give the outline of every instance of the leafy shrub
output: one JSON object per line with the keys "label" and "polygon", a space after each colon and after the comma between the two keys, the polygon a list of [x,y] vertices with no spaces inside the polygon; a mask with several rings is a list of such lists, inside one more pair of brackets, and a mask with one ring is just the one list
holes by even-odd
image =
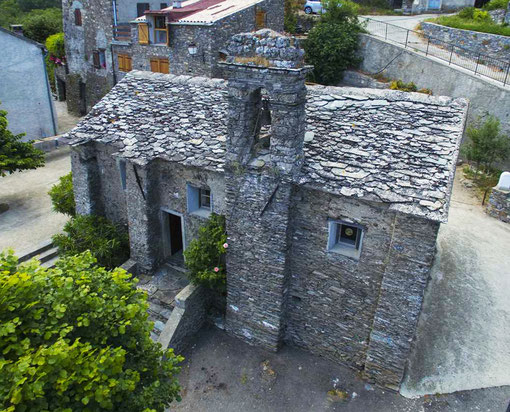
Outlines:
{"label": "leafy shrub", "polygon": [[74,196],[72,176],[72,171],[66,175],[59,178],[59,183],[53,186],[48,193],[52,201],[53,209],[54,211],[71,216],[75,216],[75,200]]}
{"label": "leafy shrub", "polygon": [[65,55],[64,33],[60,32],[52,35],[47,38],[45,44],[46,48],[50,54],[56,58],[62,59]]}
{"label": "leafy shrub", "polygon": [[[500,25],[493,22],[489,14],[485,15],[486,12],[478,10],[478,11],[473,12],[473,18],[463,18],[458,15],[447,16],[443,16],[433,19],[428,20],[428,21],[445,26],[455,28],[479,32],[488,33],[506,36],[510,36],[510,26]],[[475,12],[478,17],[475,20]]]}
{"label": "leafy shrub", "polygon": [[52,237],[53,243],[58,247],[60,256],[72,256],[83,252],[89,250],[97,260],[99,265],[112,269],[124,263],[129,257],[129,238],[127,232],[122,228],[110,222],[104,217],[92,215],[85,215],[81,216],[77,216],[67,222],[63,229],[65,233],[56,235]]}
{"label": "leafy shrub", "polygon": [[186,265],[189,270],[189,276],[192,283],[204,285],[210,288],[221,292],[225,292],[226,286],[225,257],[226,249],[228,247],[225,229],[225,217],[212,213],[206,224],[199,229],[198,237],[190,242],[189,246],[184,252]]}
{"label": "leafy shrub", "polygon": [[5,176],[7,173],[11,174],[19,170],[19,171],[31,169],[35,169],[39,167],[44,166],[45,162],[44,152],[35,148],[32,144],[32,141],[28,142],[22,142],[21,140],[25,133],[14,135],[8,129],[7,111],[0,110],[0,176]]}
{"label": "leafy shrub", "polygon": [[146,295],[135,287],[137,280],[121,268],[110,271],[95,265],[95,260],[89,252],[59,260],[55,269],[45,269],[35,260],[19,265],[15,256],[11,253],[0,253],[0,361],[0,408],[5,411],[98,411],[103,410],[140,412],[149,410],[162,411],[174,399],[179,400],[179,386],[176,377],[182,357],[175,355],[172,349],[164,351],[150,337],[152,323],[148,321]]}
{"label": "leafy shrub", "polygon": [[473,20],[478,21],[492,22],[492,18],[488,12],[483,10],[477,9],[476,8],[473,12]]}
{"label": "leafy shrub", "polygon": [[413,82],[406,83],[401,80],[395,80],[397,81],[392,81],[390,85],[390,89],[394,90],[398,90],[408,92],[415,92],[418,90],[416,86]]}
{"label": "leafy shrub", "polygon": [[489,174],[493,168],[494,163],[500,161],[505,161],[510,155],[510,137],[501,133],[500,120],[490,115],[484,121],[480,118],[472,125],[467,128],[466,133],[468,140],[462,148],[462,153],[470,163],[474,165],[477,171],[481,171]]}
{"label": "leafy shrub", "polygon": [[26,15],[22,20],[24,35],[29,38],[40,43],[44,44],[45,40],[50,36],[57,33],[62,32],[63,28],[62,21],[62,13],[60,9],[56,8],[49,8],[42,10],[33,10]]}
{"label": "leafy shrub", "polygon": [[310,79],[316,82],[324,84],[336,84],[342,79],[344,70],[358,65],[361,59],[357,55],[359,33],[363,31],[363,27],[359,22],[357,15],[358,5],[349,1],[329,0],[325,3],[326,11],[321,17],[321,21],[310,30],[308,38],[304,44],[307,62],[315,66]]}
{"label": "leafy shrub", "polygon": [[464,19],[473,19],[475,8],[473,7],[466,7],[459,11],[457,15],[461,18]]}
{"label": "leafy shrub", "polygon": [[509,0],[491,0],[482,7],[486,10],[506,9],[508,6]]}

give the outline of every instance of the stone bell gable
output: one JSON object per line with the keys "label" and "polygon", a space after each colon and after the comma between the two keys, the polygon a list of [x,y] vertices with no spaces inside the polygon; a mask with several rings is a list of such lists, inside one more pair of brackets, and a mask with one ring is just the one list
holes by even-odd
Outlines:
{"label": "stone bell gable", "polygon": [[73,147],[73,176],[78,214],[98,213],[129,226],[131,257],[145,273],[153,273],[162,263],[183,251],[212,211],[226,216],[228,237],[226,331],[249,343],[276,350],[283,344],[295,345],[356,369],[368,380],[398,390],[412,344],[431,265],[440,223],[446,222],[456,162],[468,106],[465,100],[394,91],[305,85],[306,67],[298,40],[267,30],[234,35],[221,68],[228,74],[228,80],[133,71],[127,74],[68,136]]}

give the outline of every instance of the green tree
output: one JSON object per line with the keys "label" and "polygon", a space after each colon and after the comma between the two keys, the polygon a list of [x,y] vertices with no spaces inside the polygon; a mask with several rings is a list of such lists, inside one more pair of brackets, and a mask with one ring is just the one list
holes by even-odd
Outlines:
{"label": "green tree", "polygon": [[3,28],[9,29],[10,24],[20,23],[23,13],[16,0],[2,0],[0,3],[0,26],[5,27]]}
{"label": "green tree", "polygon": [[284,0],[284,30],[289,33],[296,33],[296,30],[298,11],[302,9],[305,3],[305,0]]}
{"label": "green tree", "polygon": [[58,184],[52,186],[52,187],[48,193],[52,201],[53,209],[54,211],[74,217],[76,213],[75,208],[75,200],[74,196],[72,176],[72,171],[66,175],[61,177]]}
{"label": "green tree", "polygon": [[26,11],[30,11],[34,9],[60,8],[62,7],[62,2],[59,0],[16,0],[21,10]]}
{"label": "green tree", "polygon": [[24,16],[22,20],[24,35],[29,38],[40,43],[44,44],[47,38],[52,35],[63,31],[62,14],[61,10],[57,8],[50,8],[42,10],[33,10]]}
{"label": "green tree", "polygon": [[67,222],[64,227],[64,233],[56,235],[52,237],[53,242],[58,248],[60,256],[72,256],[83,252],[89,250],[98,262],[99,265],[104,266],[111,269],[120,265],[126,261],[129,257],[129,238],[126,230],[112,223],[105,218],[100,216],[90,215],[79,215]]}
{"label": "green tree", "polygon": [[0,110],[0,176],[4,176],[8,173],[10,174],[16,171],[20,171],[30,169],[35,169],[44,165],[45,161],[44,153],[33,146],[31,142],[22,142],[21,139],[25,134],[13,135],[8,129],[7,111]]}
{"label": "green tree", "polygon": [[510,136],[501,133],[500,120],[490,114],[484,121],[480,118],[472,125],[468,127],[466,133],[468,140],[464,145],[462,149],[462,153],[470,163],[474,164],[477,171],[482,171],[487,173],[491,173],[494,163],[501,161],[505,161],[510,155]]}
{"label": "green tree", "polygon": [[358,35],[364,30],[357,17],[357,5],[347,0],[330,0],[325,3],[326,12],[321,17],[321,21],[310,30],[308,38],[304,44],[307,62],[313,65],[314,69],[311,76],[312,80],[324,84],[336,84],[342,79],[344,70],[359,64],[360,59],[357,55],[358,45]]}
{"label": "green tree", "polygon": [[150,337],[152,322],[148,322],[146,294],[135,287],[137,280],[120,268],[110,271],[98,266],[90,252],[59,260],[53,270],[44,268],[35,260],[20,265],[12,252],[0,254],[0,409],[7,411],[101,411],[105,410],[134,412],[149,411],[162,411],[175,399],[180,400],[177,376],[183,358],[174,354],[172,349],[163,351]]}
{"label": "green tree", "polygon": [[227,247],[227,236],[225,230],[225,217],[212,213],[206,224],[199,229],[198,237],[191,241],[184,253],[186,266],[189,270],[189,276],[192,283],[205,285],[205,286],[224,293],[226,286],[225,256]]}

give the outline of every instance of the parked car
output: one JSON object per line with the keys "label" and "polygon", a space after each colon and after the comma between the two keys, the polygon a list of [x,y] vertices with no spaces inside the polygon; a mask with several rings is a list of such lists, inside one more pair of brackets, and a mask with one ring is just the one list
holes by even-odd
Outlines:
{"label": "parked car", "polygon": [[304,10],[306,14],[311,14],[313,13],[318,14],[326,12],[320,0],[307,0],[304,7]]}

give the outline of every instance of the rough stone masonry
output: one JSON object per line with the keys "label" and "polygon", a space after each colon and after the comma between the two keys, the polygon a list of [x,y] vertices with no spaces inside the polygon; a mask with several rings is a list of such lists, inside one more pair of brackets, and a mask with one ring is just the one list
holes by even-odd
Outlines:
{"label": "rough stone masonry", "polygon": [[[129,72],[69,135],[73,149],[73,175],[78,213],[102,213],[111,219],[129,225],[131,256],[143,272],[151,273],[172,254],[172,230],[168,216],[180,219],[184,249],[211,211],[226,215],[228,233],[226,330],[245,341],[276,351],[282,344],[294,344],[359,370],[369,381],[398,390],[416,329],[440,223],[446,221],[459,144],[464,128],[467,106],[466,100],[386,90],[358,89],[304,85],[307,71],[299,41],[268,30],[235,35],[228,46],[228,56],[222,66],[228,80],[138,72]],[[211,205],[197,210],[194,205],[196,189],[210,192]]]}

